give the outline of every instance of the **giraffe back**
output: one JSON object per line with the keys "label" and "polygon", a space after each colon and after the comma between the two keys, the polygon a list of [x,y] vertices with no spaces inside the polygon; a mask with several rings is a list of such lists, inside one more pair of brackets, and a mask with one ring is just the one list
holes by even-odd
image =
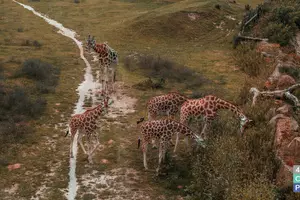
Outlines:
{"label": "giraffe back", "polygon": [[163,119],[161,120],[156,120],[148,121],[141,125],[141,132],[142,136],[145,141],[150,141],[150,139],[154,139],[169,140],[174,134],[179,133],[190,137],[195,138],[195,134],[189,127],[174,120],[167,119]]}
{"label": "giraffe back", "polygon": [[167,94],[156,96],[154,97],[149,100],[147,106],[148,112],[148,116],[150,116],[150,118],[154,118],[159,115],[161,116],[163,115],[167,115],[168,112],[170,116],[171,115],[175,115],[177,113],[178,113],[180,106],[188,99],[183,95],[179,94],[181,93],[174,92],[172,92]]}

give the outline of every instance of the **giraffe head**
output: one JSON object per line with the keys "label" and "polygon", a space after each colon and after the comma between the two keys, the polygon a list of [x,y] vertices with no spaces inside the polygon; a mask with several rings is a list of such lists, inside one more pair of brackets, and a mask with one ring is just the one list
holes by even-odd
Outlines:
{"label": "giraffe head", "polygon": [[108,46],[109,52],[109,57],[111,61],[111,62],[117,65],[118,65],[118,54],[115,50]]}
{"label": "giraffe head", "polygon": [[92,47],[92,40],[91,35],[88,35],[88,37],[86,41],[87,45],[86,43],[86,49],[90,49],[88,48]]}
{"label": "giraffe head", "polygon": [[252,125],[254,121],[250,119],[249,120],[246,116],[242,116],[240,122],[240,129],[242,136],[243,134],[245,129],[249,127],[251,125]]}

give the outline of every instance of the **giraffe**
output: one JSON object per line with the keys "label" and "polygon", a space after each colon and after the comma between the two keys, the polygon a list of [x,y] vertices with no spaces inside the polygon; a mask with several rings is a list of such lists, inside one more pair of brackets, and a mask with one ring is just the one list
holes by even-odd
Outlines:
{"label": "giraffe", "polygon": [[[115,68],[117,64],[118,66],[118,54],[114,49],[109,46],[107,42],[105,42],[101,44],[96,44],[96,42],[93,35],[92,39],[90,35],[89,34],[87,41],[87,49],[90,49],[92,46],[92,48],[99,56],[99,66],[104,69],[104,74],[107,75],[107,71],[108,69],[111,70],[112,78],[112,83],[116,82],[115,81],[116,73],[115,74],[116,69]],[[113,87],[113,92],[114,90],[114,85]]]}
{"label": "giraffe", "polygon": [[[200,145],[204,146],[203,141],[203,139],[197,135],[187,126],[174,120],[170,119],[162,119],[160,120],[153,120],[144,122],[140,127],[142,138],[142,143],[143,159],[144,167],[147,171],[148,170],[146,154],[147,154],[147,146],[153,138],[154,138],[160,142],[159,149],[159,159],[158,166],[156,170],[158,173],[160,168],[161,163],[165,158],[165,154],[170,143],[170,140],[172,136],[176,133],[184,135],[186,138],[189,137],[196,141]],[[136,123],[139,124],[144,121],[144,118],[142,118]],[[138,140],[138,148],[139,148],[141,141],[140,137]]]}
{"label": "giraffe", "polygon": [[[70,152],[70,157],[73,158],[73,144],[74,138],[78,130],[78,142],[80,145],[84,153],[88,155],[88,159],[90,163],[93,163],[92,158],[93,153],[100,144],[97,133],[95,135],[95,131],[97,127],[96,122],[99,117],[103,112],[107,112],[108,105],[109,105],[113,102],[108,103],[109,99],[110,98],[105,96],[103,104],[101,104],[93,108],[86,110],[84,113],[78,114],[73,115],[69,123],[69,129],[66,134],[65,136],[67,136],[70,130],[71,135]],[[84,134],[87,136],[88,144],[88,153],[85,149],[82,142],[82,137]],[[92,148],[91,150],[91,138],[92,136],[96,136],[96,145],[93,150]]]}
{"label": "giraffe", "polygon": [[[184,124],[188,124],[188,120],[192,118],[199,118],[200,116],[204,116],[204,119],[205,123],[203,129],[202,127],[201,136],[206,139],[206,130],[208,125],[216,116],[216,112],[220,109],[226,109],[230,110],[236,114],[240,119],[240,130],[242,135],[244,131],[244,130],[248,124],[249,123],[253,121],[249,119],[248,119],[238,107],[230,103],[215,96],[211,95],[208,95],[204,97],[199,99],[191,99],[184,102],[181,108],[180,113],[180,122]],[[174,152],[176,152],[176,150],[179,138],[179,135],[177,134]]]}
{"label": "giraffe", "polygon": [[[147,105],[148,116],[148,120],[153,120],[157,118],[157,116],[165,116],[165,115],[169,118],[174,118],[175,116],[179,111],[180,107],[188,98],[185,96],[177,92],[171,92],[166,94],[152,97],[148,102]],[[152,148],[156,148],[155,140],[152,140]]]}

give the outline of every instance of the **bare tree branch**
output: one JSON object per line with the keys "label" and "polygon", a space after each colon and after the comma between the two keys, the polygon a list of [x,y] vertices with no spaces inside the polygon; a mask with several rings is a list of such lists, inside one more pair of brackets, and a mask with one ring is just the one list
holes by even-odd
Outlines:
{"label": "bare tree branch", "polygon": [[259,91],[257,88],[253,87],[251,88],[249,92],[253,94],[252,105],[253,106],[254,106],[257,100],[258,96],[275,97],[279,97],[288,99],[292,101],[296,107],[300,107],[300,104],[298,98],[291,93],[294,90],[298,88],[300,88],[300,84],[295,84],[286,89],[282,90],[268,91]]}

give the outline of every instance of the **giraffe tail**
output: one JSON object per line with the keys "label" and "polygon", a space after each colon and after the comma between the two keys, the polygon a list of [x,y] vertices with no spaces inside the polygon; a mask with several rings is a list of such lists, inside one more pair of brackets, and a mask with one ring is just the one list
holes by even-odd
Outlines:
{"label": "giraffe tail", "polygon": [[67,130],[65,137],[69,134],[69,130]]}
{"label": "giraffe tail", "polygon": [[139,149],[141,141],[140,136],[138,139],[138,149]]}

